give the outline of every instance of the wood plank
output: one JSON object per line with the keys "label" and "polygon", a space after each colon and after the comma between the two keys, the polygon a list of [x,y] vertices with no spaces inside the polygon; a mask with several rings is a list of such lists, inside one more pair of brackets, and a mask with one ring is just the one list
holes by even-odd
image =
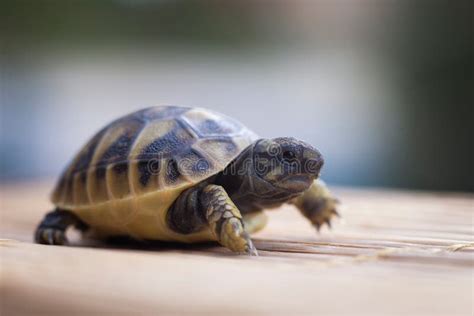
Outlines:
{"label": "wood plank", "polygon": [[1,202],[0,246],[1,256],[1,314],[82,313],[114,312],[152,314],[195,314],[352,315],[472,315],[474,252],[474,195],[468,194],[416,192],[339,188],[335,190],[343,202],[343,220],[335,223],[333,231],[324,230],[319,235],[290,205],[269,212],[270,220],[268,227],[253,237],[260,257],[237,256],[214,244],[187,245],[158,243],[106,243],[82,239],[71,231],[72,247],[43,246],[32,243],[33,229],[50,206],[48,199],[51,181],[4,185],[0,186]]}

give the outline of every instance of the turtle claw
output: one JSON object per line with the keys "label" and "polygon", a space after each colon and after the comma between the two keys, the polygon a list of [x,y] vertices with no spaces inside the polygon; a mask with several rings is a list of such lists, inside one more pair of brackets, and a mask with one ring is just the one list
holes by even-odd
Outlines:
{"label": "turtle claw", "polygon": [[250,238],[247,242],[248,242],[245,253],[249,255],[250,256],[258,256],[258,252]]}
{"label": "turtle claw", "polygon": [[320,232],[321,224],[317,223],[316,223],[314,224],[313,224],[316,229],[319,234]]}
{"label": "turtle claw", "polygon": [[314,210],[311,215],[310,219],[313,225],[316,229],[319,234],[322,226],[326,224],[330,230],[332,228],[332,224],[331,219],[335,217],[342,217],[336,209],[336,200],[329,200],[324,204],[324,207]]}
{"label": "turtle claw", "polygon": [[35,234],[35,240],[37,243],[51,245],[64,245],[68,244],[68,240],[67,239],[64,231],[59,229],[51,228],[38,228],[38,229]]}
{"label": "turtle claw", "polygon": [[320,233],[323,226],[325,224],[327,225],[329,229],[332,229],[332,225],[330,220],[328,219],[327,221],[320,223],[314,223],[313,225],[316,229],[318,233]]}

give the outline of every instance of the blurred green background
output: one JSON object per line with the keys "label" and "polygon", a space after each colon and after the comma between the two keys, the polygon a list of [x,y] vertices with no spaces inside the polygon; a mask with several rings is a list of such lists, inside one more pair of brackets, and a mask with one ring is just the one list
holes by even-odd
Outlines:
{"label": "blurred green background", "polygon": [[235,117],[264,137],[293,136],[310,142],[322,151],[326,159],[323,176],[330,184],[445,190],[473,191],[473,129],[473,1],[170,1],[124,0],[118,1],[4,1],[0,2],[0,86],[1,92],[0,168],[1,182],[56,176],[87,139],[110,120],[134,110],[152,105],[173,104],[207,107]]}

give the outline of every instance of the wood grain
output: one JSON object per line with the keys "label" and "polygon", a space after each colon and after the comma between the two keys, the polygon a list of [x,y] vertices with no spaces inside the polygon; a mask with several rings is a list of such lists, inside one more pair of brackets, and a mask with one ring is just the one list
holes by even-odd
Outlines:
{"label": "wood grain", "polygon": [[332,231],[325,229],[319,234],[290,206],[269,212],[270,220],[268,227],[253,238],[261,256],[256,258],[236,255],[214,244],[188,245],[156,243],[140,244],[129,242],[106,243],[80,239],[78,235],[71,232],[73,246],[69,247],[42,246],[31,243],[34,228],[46,211],[51,208],[48,199],[51,181],[1,185],[1,297],[1,315],[31,314],[110,313],[235,315],[239,314],[308,315],[473,315],[474,234],[473,230],[474,196],[466,194],[430,193],[381,190],[335,189],[343,203],[343,221],[336,222]]}

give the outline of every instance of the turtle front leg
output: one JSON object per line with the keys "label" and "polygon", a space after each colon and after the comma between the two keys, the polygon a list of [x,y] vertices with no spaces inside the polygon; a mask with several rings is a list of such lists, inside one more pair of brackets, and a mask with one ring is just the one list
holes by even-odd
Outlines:
{"label": "turtle front leg", "polygon": [[78,217],[71,212],[65,210],[57,209],[47,214],[37,228],[35,234],[35,242],[42,244],[57,245],[64,245],[68,243],[65,232],[68,227],[74,225],[79,229],[84,231],[87,227],[86,224],[81,221]]}
{"label": "turtle front leg", "polygon": [[231,250],[235,252],[241,252],[257,256],[257,251],[244,227],[242,216],[239,210],[230,198],[223,187],[216,185],[208,185],[201,191],[200,199],[204,215],[212,232],[219,243]]}
{"label": "turtle front leg", "polygon": [[338,201],[332,195],[323,181],[318,179],[314,181],[310,188],[301,195],[293,200],[292,202],[301,212],[306,218],[308,218],[318,231],[323,224],[327,224],[331,228],[331,223],[330,221],[333,216],[339,216],[337,209]]}

